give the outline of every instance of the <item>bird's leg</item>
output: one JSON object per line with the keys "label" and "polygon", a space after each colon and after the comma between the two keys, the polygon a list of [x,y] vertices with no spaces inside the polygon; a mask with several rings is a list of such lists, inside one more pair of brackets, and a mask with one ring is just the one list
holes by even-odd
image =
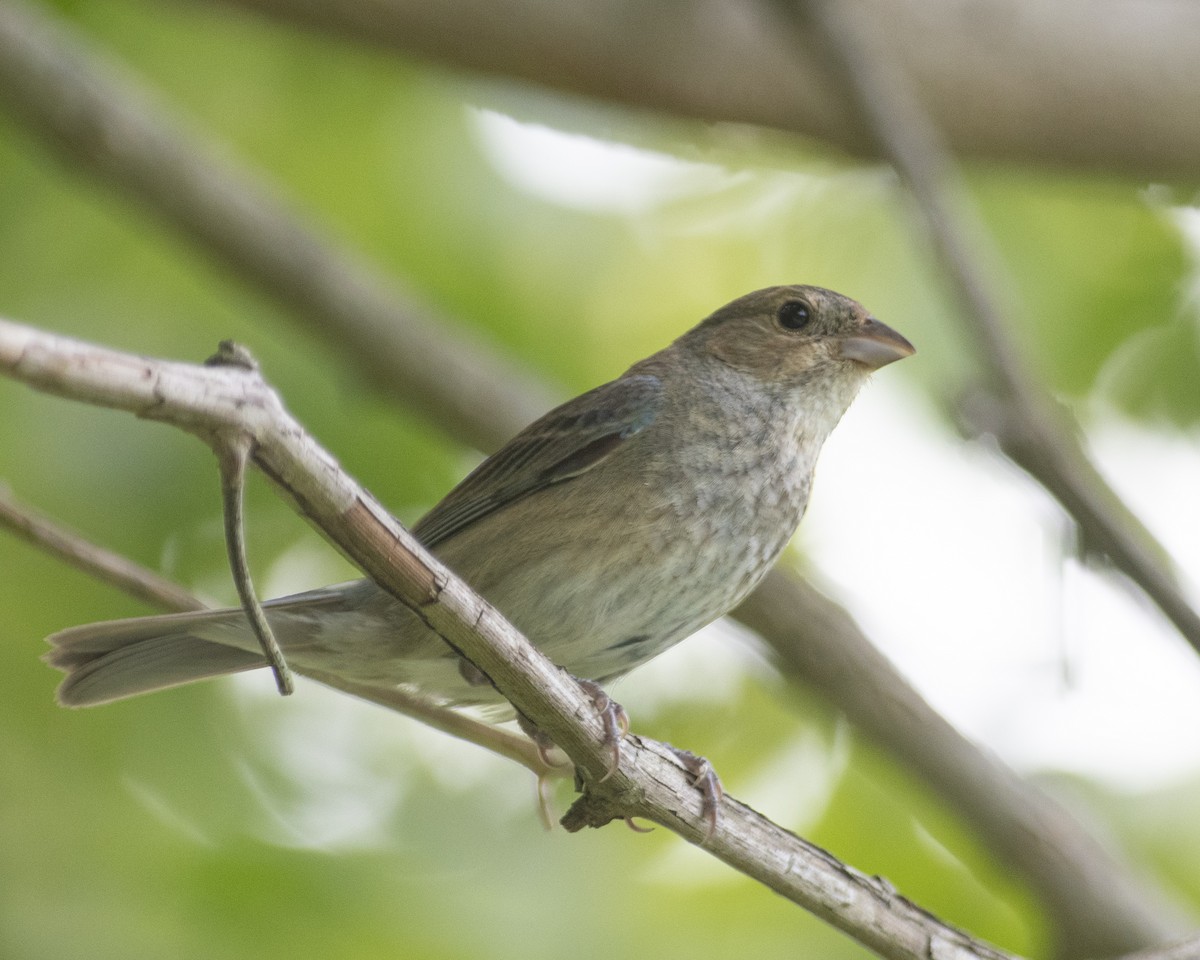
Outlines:
{"label": "bird's leg", "polygon": [[459,656],[457,665],[460,676],[469,684],[473,686],[494,686],[490,678],[478,667],[464,657]]}
{"label": "bird's leg", "polygon": [[518,710],[516,718],[521,729],[530,739],[537,749],[540,758],[548,767],[561,766],[563,764],[554,762],[549,752],[557,747],[551,738],[540,730],[535,723]]}
{"label": "bird's leg", "polygon": [[609,767],[599,782],[603,782],[614,774],[620,762],[621,740],[628,731],[630,723],[628,715],[623,706],[611,698],[597,682],[586,679],[574,678],[591,700],[603,725],[604,733],[604,743],[611,755]]}
{"label": "bird's leg", "polygon": [[[604,742],[611,755],[610,764],[600,783],[612,776],[619,764],[621,753],[621,740],[628,731],[630,722],[627,712],[595,681],[574,677],[576,681],[593,702],[604,728]],[[723,792],[722,785],[711,764],[707,759],[692,752],[663,743],[692,777],[692,785],[701,793],[701,813],[708,825],[705,840],[710,839],[716,829]],[[557,745],[525,715],[517,712],[518,723],[537,748],[541,759],[549,766],[553,765],[548,752]],[[629,826],[640,832],[646,832],[628,819]]]}
{"label": "bird's leg", "polygon": [[[610,754],[610,763],[600,782],[607,780],[616,770],[620,762],[621,739],[629,730],[629,717],[623,707],[609,696],[597,682],[575,677],[576,681],[591,700],[603,725],[603,741]],[[522,729],[535,744],[543,761],[552,766],[548,751],[557,745],[528,718],[518,712],[517,719]]]}
{"label": "bird's leg", "polygon": [[[604,742],[612,757],[610,764],[601,782],[609,778],[615,771],[620,761],[620,741],[629,728],[629,718],[623,707],[609,696],[597,682],[573,677],[592,701],[604,728]],[[555,765],[549,760],[548,751],[556,746],[533,722],[518,711],[517,719],[522,729],[534,743],[542,760],[549,766]],[[492,685],[490,678],[476,666],[461,656],[458,662],[459,673],[469,684],[477,686]]]}

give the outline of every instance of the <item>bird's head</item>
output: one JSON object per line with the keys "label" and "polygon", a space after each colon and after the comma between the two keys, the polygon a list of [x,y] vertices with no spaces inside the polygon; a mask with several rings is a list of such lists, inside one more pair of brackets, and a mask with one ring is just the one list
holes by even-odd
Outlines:
{"label": "bird's head", "polygon": [[752,292],[722,307],[681,339],[681,344],[700,351],[757,380],[786,389],[824,377],[859,383],[872,371],[916,352],[908,340],[875,318],[862,305],[836,292],[813,286],[795,285],[771,287]]}

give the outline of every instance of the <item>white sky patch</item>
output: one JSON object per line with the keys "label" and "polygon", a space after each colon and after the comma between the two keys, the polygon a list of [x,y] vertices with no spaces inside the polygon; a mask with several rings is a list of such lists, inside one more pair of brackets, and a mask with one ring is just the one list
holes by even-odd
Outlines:
{"label": "white sky patch", "polygon": [[[967,734],[987,744],[1020,769],[1057,768],[1092,776],[1119,787],[1140,789],[1168,783],[1200,769],[1200,739],[1184,732],[1200,728],[1200,661],[1164,618],[1116,574],[1097,573],[1061,556],[1062,511],[1034,482],[976,445],[959,444],[934,428],[901,388],[882,379],[858,399],[824,450],[814,494],[800,537],[811,558],[871,636],[934,705]],[[1112,482],[1170,549],[1183,570],[1200,570],[1200,452],[1194,444],[1116,425],[1092,433],[1092,449]]]}
{"label": "white sky patch", "polygon": [[493,111],[470,107],[481,148],[498,173],[516,188],[535,197],[569,208],[630,215],[646,211],[674,197],[719,186],[735,175],[716,165],[688,162],[665,154],[523,122]]}
{"label": "white sky patch", "polygon": [[[1169,215],[1180,231],[1190,253],[1194,267],[1200,267],[1200,206],[1168,206]],[[1194,270],[1189,295],[1194,304],[1200,304],[1200,270]]]}

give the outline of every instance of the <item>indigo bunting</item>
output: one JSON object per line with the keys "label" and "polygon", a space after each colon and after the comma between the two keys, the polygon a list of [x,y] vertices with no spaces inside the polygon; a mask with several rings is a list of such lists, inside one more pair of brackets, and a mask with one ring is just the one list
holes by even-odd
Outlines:
{"label": "indigo bunting", "polygon": [[[555,662],[577,677],[603,684],[642,664],[737,605],[769,571],[805,512],[818,451],[871,371],[913,353],[911,343],[839,293],[811,286],[780,286],[753,292],[719,309],[668,347],[631,367],[625,374],[549,412],[484,461],[412,528],[416,537],[501,611]],[[372,686],[405,686],[451,706],[504,701],[485,678],[460,658],[403,606],[367,579],[273,600],[263,606],[289,662]],[[51,635],[48,662],[67,672],[57,695],[64,706],[90,705],[266,665],[241,609],[145,617],[76,627]]]}

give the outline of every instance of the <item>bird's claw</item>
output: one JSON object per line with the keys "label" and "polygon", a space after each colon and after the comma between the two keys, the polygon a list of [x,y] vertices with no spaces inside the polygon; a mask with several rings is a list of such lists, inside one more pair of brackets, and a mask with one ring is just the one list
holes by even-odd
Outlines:
{"label": "bird's claw", "polygon": [[522,722],[522,726],[534,745],[542,762],[546,767],[551,768],[562,765],[561,761],[557,762],[551,754],[552,750],[556,749],[556,745],[552,739],[531,723],[527,725]]}
{"label": "bird's claw", "polygon": [[[592,680],[574,678],[593,703],[603,727],[603,742],[610,755],[610,760],[605,772],[598,782],[605,782],[618,770],[621,755],[621,740],[629,730],[630,720],[624,708],[609,696],[599,684]],[[547,766],[557,766],[550,754],[551,750],[556,749],[556,744],[531,721],[519,713],[517,718],[521,727],[533,742],[543,763]]]}
{"label": "bird's claw", "polygon": [[538,814],[544,829],[549,832],[553,829],[555,820],[553,810],[551,794],[552,790],[551,779],[547,773],[543,773],[537,777],[536,791]]}
{"label": "bird's claw", "polygon": [[706,758],[680,748],[665,744],[692,777],[692,785],[701,792],[701,814],[707,823],[708,828],[704,838],[705,843],[713,836],[718,822],[720,805],[723,795],[722,785],[711,764]]}
{"label": "bird's claw", "polygon": [[615,773],[619,766],[621,755],[621,740],[629,730],[630,722],[627,712],[619,703],[612,699],[602,687],[594,681],[576,678],[580,686],[592,701],[604,729],[604,744],[610,754],[610,764],[598,782],[605,782]]}
{"label": "bird's claw", "polygon": [[[609,766],[597,782],[602,783],[614,775],[620,764],[622,739],[629,730],[630,722],[627,712],[596,681],[574,678],[591,700],[602,723],[604,744],[610,754]],[[709,841],[714,834],[719,820],[720,805],[723,798],[723,787],[710,762],[704,757],[669,744],[663,744],[677,759],[692,778],[691,785],[701,793],[701,815],[707,825],[703,843]],[[548,767],[556,766],[549,752],[557,747],[553,741],[522,714],[518,714],[518,720],[522,728],[534,743],[541,759]],[[544,822],[548,820],[544,778],[539,778],[539,800]],[[649,832],[649,828],[639,827],[631,817],[625,817],[626,824],[637,832]],[[576,768],[576,787],[582,789],[582,770]]]}

